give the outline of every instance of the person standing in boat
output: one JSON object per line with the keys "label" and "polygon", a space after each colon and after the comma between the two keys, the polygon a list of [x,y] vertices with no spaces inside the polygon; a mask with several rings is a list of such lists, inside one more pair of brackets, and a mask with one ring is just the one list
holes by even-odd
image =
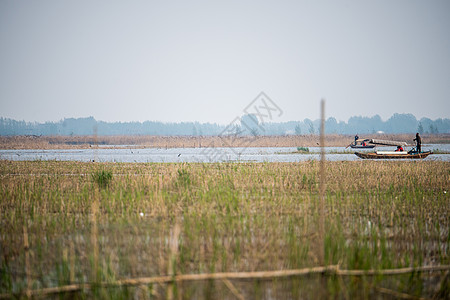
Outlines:
{"label": "person standing in boat", "polygon": [[415,141],[416,141],[416,146],[418,154],[419,153],[421,153],[421,138],[419,134],[420,133],[416,133],[416,138],[412,140]]}
{"label": "person standing in boat", "polygon": [[355,140],[355,146],[357,143],[357,139],[358,141],[359,137],[357,133],[354,138]]}

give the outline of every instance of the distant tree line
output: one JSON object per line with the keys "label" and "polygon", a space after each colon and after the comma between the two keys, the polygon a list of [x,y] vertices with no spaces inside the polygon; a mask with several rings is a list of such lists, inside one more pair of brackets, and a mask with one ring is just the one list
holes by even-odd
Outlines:
{"label": "distant tree line", "polygon": [[[255,115],[244,115],[238,123],[223,125],[207,123],[191,122],[169,123],[152,121],[138,122],[111,122],[97,121],[93,117],[81,118],[68,118],[55,122],[47,122],[43,123],[19,121],[7,118],[0,118],[0,135],[110,135],[153,135],[166,136],[170,135],[189,136],[216,135],[225,134],[248,135],[295,135],[318,134],[320,129],[320,120],[305,119],[301,121],[294,121],[274,123],[260,123]],[[382,121],[380,116],[367,117],[355,116],[350,118],[348,122],[338,121],[333,117],[327,119],[325,125],[326,133],[347,134],[371,134],[379,132],[390,133],[450,133],[450,118],[432,120],[426,117],[418,120],[411,114],[395,114],[386,121]]]}

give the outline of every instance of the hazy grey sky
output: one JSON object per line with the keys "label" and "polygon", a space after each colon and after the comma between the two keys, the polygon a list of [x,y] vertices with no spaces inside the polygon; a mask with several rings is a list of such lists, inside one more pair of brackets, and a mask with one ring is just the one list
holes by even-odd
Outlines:
{"label": "hazy grey sky", "polygon": [[326,98],[326,114],[345,121],[352,115],[371,116],[378,114],[385,120],[395,113],[412,113],[418,118],[450,117],[450,1],[419,0],[339,1],[107,1],[4,1],[0,1],[0,116],[29,121],[56,121],[66,117],[92,117],[106,121],[191,121],[229,123],[263,90],[283,111],[283,115],[274,121],[313,119],[319,118],[319,103],[321,98]]}

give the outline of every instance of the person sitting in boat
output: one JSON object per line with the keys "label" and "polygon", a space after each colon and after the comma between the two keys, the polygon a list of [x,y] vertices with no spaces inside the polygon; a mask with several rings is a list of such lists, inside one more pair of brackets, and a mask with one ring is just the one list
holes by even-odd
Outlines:
{"label": "person sitting in boat", "polygon": [[362,146],[367,146],[367,144],[364,140],[362,143]]}
{"label": "person sitting in boat", "polygon": [[395,150],[396,152],[398,151],[402,152],[400,151],[404,151],[404,150],[402,146],[397,146],[397,149]]}

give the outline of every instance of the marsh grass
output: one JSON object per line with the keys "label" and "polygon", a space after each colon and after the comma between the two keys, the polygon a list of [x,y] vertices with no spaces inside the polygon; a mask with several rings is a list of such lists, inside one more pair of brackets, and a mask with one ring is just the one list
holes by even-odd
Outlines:
{"label": "marsh grass", "polygon": [[[308,134],[306,135],[289,135],[267,136],[252,136],[250,145],[248,136],[231,137],[219,136],[156,136],[148,135],[104,136],[0,136],[0,149],[61,149],[90,148],[99,146],[113,148],[118,145],[125,147],[173,148],[224,147],[240,147],[244,146],[259,147],[315,147],[319,141],[319,136]],[[326,134],[326,146],[343,147],[354,141],[354,135]],[[414,134],[368,134],[366,137],[388,140],[392,140],[405,141],[409,143],[413,143]],[[450,134],[424,134],[422,137],[424,143],[431,144],[446,144],[450,143]]]}
{"label": "marsh grass", "polygon": [[92,176],[93,181],[97,183],[98,186],[102,188],[106,188],[110,183],[113,177],[113,175],[111,171],[102,169],[103,170],[98,170],[93,173]]}
{"label": "marsh grass", "polygon": [[[449,264],[449,219],[450,163],[429,161],[405,162],[383,161],[326,162],[327,188],[325,192],[325,241],[318,241],[318,212],[316,206],[319,195],[319,164],[315,162],[288,163],[138,164],[59,162],[52,161],[20,162],[0,161],[0,244],[1,248],[0,293],[22,293],[28,286],[27,274],[33,289],[76,283],[112,282],[119,279],[156,276],[168,274],[185,274],[279,270],[319,266],[318,247],[324,247],[325,264],[339,264],[342,269],[381,269],[414,266]],[[324,297],[369,298],[379,294],[376,288],[385,288],[418,297],[433,297],[446,288],[440,281],[446,277],[427,274],[345,278],[314,276],[279,279],[272,281],[232,281],[233,285],[245,297],[307,298]],[[162,298],[167,297],[167,286],[154,284],[138,287],[95,288],[78,293],[82,297],[115,298],[149,297]],[[176,283],[171,290],[173,297],[180,295],[184,298],[235,298],[222,281],[205,281]],[[28,230],[29,250],[24,249],[23,226]],[[176,225],[179,229],[175,257],[173,240]],[[104,176],[109,183],[105,189],[95,178]],[[24,270],[27,250],[29,257],[29,271]],[[92,214],[94,203],[98,203],[98,212]],[[98,258],[93,253],[94,246],[98,247]]]}
{"label": "marsh grass", "polygon": [[302,153],[308,153],[310,152],[308,147],[297,147],[297,152]]}

